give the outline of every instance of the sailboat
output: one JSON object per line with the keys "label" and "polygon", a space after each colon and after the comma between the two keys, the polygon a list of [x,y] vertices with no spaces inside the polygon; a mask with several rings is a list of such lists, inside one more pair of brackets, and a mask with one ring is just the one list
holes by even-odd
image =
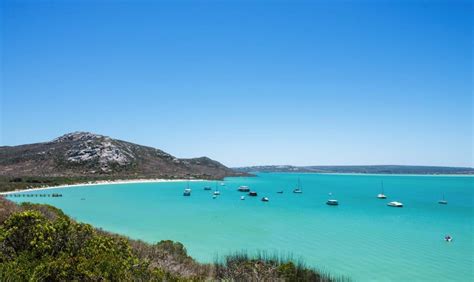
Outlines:
{"label": "sailboat", "polygon": [[380,199],[386,199],[387,197],[384,193],[384,188],[383,181],[381,182],[382,192],[377,195],[377,198]]}
{"label": "sailboat", "polygon": [[[339,205],[338,200],[334,199],[328,199],[326,203],[326,204],[331,206],[335,206]],[[328,195],[332,197],[332,193],[328,193],[330,194]]]}
{"label": "sailboat", "polygon": [[443,197],[441,201],[440,199],[438,202],[440,204],[446,205],[449,203],[445,200],[445,196],[443,193]]}
{"label": "sailboat", "polygon": [[184,189],[183,196],[191,196],[191,189],[189,187],[189,180],[187,183],[187,187],[188,188]]}
{"label": "sailboat", "polygon": [[220,195],[220,192],[217,187],[217,181],[215,184],[215,190],[213,194],[215,196]]}
{"label": "sailboat", "polygon": [[300,182],[300,178],[298,178],[298,183],[297,187],[293,190],[293,193],[302,193],[301,183]]}

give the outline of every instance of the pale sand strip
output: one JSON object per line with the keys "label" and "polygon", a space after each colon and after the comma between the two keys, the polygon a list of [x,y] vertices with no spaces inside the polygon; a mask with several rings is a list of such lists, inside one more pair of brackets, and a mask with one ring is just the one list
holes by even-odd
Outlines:
{"label": "pale sand strip", "polygon": [[105,180],[97,181],[82,183],[66,185],[52,186],[47,187],[33,188],[4,192],[0,192],[0,195],[4,195],[24,192],[29,191],[38,191],[55,189],[66,188],[70,188],[82,186],[94,186],[98,185],[119,184],[144,183],[152,183],[173,182],[196,181],[206,181],[202,179],[190,179],[192,180],[184,179],[131,179],[129,180]]}

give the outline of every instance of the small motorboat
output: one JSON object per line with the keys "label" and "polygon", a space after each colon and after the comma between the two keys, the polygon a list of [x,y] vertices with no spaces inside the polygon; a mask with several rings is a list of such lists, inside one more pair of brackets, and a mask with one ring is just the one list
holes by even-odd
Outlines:
{"label": "small motorboat", "polygon": [[449,235],[446,235],[444,239],[445,239],[446,242],[450,242],[454,239]]}
{"label": "small motorboat", "polygon": [[278,194],[283,194],[284,191],[277,191]]}
{"label": "small motorboat", "polygon": [[253,191],[252,191],[248,193],[248,195],[254,197],[258,195],[257,192]]}
{"label": "small motorboat", "polygon": [[238,189],[239,192],[250,192],[250,188],[247,186],[240,186]]}
{"label": "small motorboat", "polygon": [[245,196],[241,196],[240,199],[241,200],[245,200]]}
{"label": "small motorboat", "polygon": [[207,187],[204,187],[204,190],[209,191],[213,189],[209,186],[205,186]]}
{"label": "small motorboat", "polygon": [[269,198],[268,197],[264,197],[260,200],[263,202],[268,202],[269,200]]}
{"label": "small motorboat", "polygon": [[440,204],[447,205],[448,203],[445,199],[444,193],[443,196],[442,200],[439,200],[438,203]]}
{"label": "small motorboat", "polygon": [[216,197],[218,196],[214,194],[212,197],[214,199],[218,198]]}
{"label": "small motorboat", "polygon": [[391,202],[390,201],[387,205],[391,207],[396,207],[400,208],[403,207],[403,203],[395,201]]}
{"label": "small motorboat", "polygon": [[339,205],[338,200],[333,199],[329,199],[326,203],[326,204],[331,206],[335,206]]}
{"label": "small motorboat", "polygon": [[190,188],[186,188],[185,190],[184,188],[183,196],[190,196],[191,194],[191,189]]}
{"label": "small motorboat", "polygon": [[223,182],[220,183],[221,186],[225,186],[225,183]]}

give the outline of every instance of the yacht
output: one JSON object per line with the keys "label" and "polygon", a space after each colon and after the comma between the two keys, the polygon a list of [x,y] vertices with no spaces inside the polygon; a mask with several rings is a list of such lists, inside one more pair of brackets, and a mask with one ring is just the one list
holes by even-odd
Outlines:
{"label": "yacht", "polygon": [[268,202],[269,200],[269,198],[268,197],[264,197],[260,200],[263,202]]}
{"label": "yacht", "polygon": [[403,203],[395,201],[391,202],[390,201],[387,205],[391,207],[401,207],[399,208],[403,207]]}
{"label": "yacht", "polygon": [[443,196],[442,200],[439,200],[438,203],[440,204],[447,205],[448,203],[445,199],[444,193]]}
{"label": "yacht", "polygon": [[249,196],[253,196],[253,197],[257,196],[257,192],[253,191],[252,191],[248,193]]}
{"label": "yacht", "polygon": [[302,193],[301,183],[300,182],[300,178],[298,178],[298,183],[297,187],[293,190],[293,193],[298,193],[296,194]]}
{"label": "yacht", "polygon": [[384,193],[384,189],[383,182],[382,180],[381,187],[382,185],[382,189],[381,194],[380,192],[377,196],[378,199],[386,199],[387,197]]}
{"label": "yacht", "polygon": [[240,186],[238,189],[239,192],[250,192],[250,188],[247,186]]}

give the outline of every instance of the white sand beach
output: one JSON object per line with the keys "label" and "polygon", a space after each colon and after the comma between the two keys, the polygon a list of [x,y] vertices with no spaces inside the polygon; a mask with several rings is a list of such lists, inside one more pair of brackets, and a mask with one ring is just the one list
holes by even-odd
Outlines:
{"label": "white sand beach", "polygon": [[17,190],[5,192],[0,192],[0,195],[5,195],[19,193],[29,191],[37,191],[57,189],[64,188],[72,188],[77,187],[101,185],[116,184],[120,184],[143,183],[149,183],[172,182],[176,182],[193,181],[191,182],[206,181],[202,179],[131,179],[129,180],[104,180],[96,181],[81,183],[65,185],[53,186],[33,188]]}

